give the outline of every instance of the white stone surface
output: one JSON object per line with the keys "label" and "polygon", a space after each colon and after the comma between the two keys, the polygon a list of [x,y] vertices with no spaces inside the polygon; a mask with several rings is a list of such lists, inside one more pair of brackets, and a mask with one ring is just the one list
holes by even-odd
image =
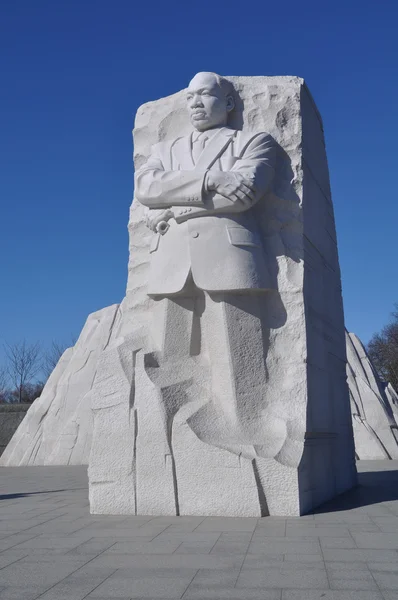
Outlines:
{"label": "white stone surface", "polygon": [[[230,77],[236,89],[237,108],[227,126],[244,131],[234,134],[234,141],[222,144],[223,130],[203,151],[195,159],[191,125],[186,115],[186,91],[142,106],[137,113],[134,135],[138,196],[148,207],[133,201],[130,216],[130,256],[128,286],[107,349],[102,353],[93,391],[94,431],[89,470],[91,511],[97,513],[239,515],[300,514],[353,486],[356,480],[349,397],[345,374],[345,343],[339,267],[321,119],[303,80],[293,77]],[[233,216],[224,215],[222,174],[233,172],[233,165],[246,158],[244,140],[249,143],[266,131],[277,141],[275,178],[267,196],[257,195],[247,213]],[[229,246],[223,243],[233,220],[246,250],[229,235]],[[169,146],[169,172],[144,182],[148,171],[163,170]],[[208,100],[192,112],[202,121],[211,104]],[[221,263],[235,252],[247,263],[233,272],[240,259],[236,253],[224,273]],[[170,147],[177,137],[187,150],[181,154]],[[170,226],[163,236],[153,233],[162,222]],[[242,192],[246,179],[236,178],[234,191]],[[166,194],[168,185],[176,192],[174,204]],[[193,282],[184,287],[184,280],[191,270]],[[181,165],[191,151],[190,166]],[[180,298],[169,295],[184,288]]]}
{"label": "white stone surface", "polygon": [[347,356],[347,375],[350,393],[356,455],[360,459],[398,459],[398,428],[397,424],[398,410],[398,397],[390,384],[386,385],[381,382],[370,360],[362,343],[355,334],[346,332]]}
{"label": "white stone surface", "polygon": [[114,305],[89,315],[82,331],[74,347],[65,351],[45,386],[41,395],[31,406],[26,416],[18,428],[0,459],[0,466],[45,465],[73,465],[88,464],[92,434],[91,392],[94,378],[97,370],[98,357],[107,345],[119,305]]}

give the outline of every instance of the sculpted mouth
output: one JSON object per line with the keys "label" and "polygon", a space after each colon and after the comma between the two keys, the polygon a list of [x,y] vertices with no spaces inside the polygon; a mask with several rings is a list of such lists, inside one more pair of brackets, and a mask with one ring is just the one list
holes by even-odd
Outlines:
{"label": "sculpted mouth", "polygon": [[198,111],[193,113],[193,118],[202,118],[206,117],[206,113],[202,111]]}

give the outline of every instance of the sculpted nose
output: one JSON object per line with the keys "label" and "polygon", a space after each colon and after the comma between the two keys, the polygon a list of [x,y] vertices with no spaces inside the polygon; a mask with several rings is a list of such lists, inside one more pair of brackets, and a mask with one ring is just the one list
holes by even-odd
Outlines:
{"label": "sculpted nose", "polygon": [[202,99],[201,101],[201,97],[202,96],[196,95],[192,98],[192,102],[191,104],[192,108],[199,107],[203,106]]}

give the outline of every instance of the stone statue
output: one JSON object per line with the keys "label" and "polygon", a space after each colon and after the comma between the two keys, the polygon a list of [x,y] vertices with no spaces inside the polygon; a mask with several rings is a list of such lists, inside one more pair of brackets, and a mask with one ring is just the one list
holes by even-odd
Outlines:
{"label": "stone statue", "polygon": [[135,197],[130,210],[130,260],[126,296],[117,311],[109,339],[100,356],[91,393],[94,421],[89,469],[91,510],[95,513],[133,514],[254,516],[301,514],[354,485],[356,476],[349,396],[345,373],[346,355],[340,274],[321,117],[302,79],[294,77],[233,77],[226,79],[213,73],[198,73],[185,90],[138,108],[134,131]]}
{"label": "stone statue", "polygon": [[[160,343],[159,352],[146,356],[146,371],[161,391],[167,431],[180,407],[189,401],[189,391],[181,389],[182,380],[189,389],[200,376],[208,381],[200,392],[199,407],[195,402],[188,423],[200,440],[254,460],[257,456],[273,457],[281,450],[287,437],[285,423],[272,413],[265,400],[267,380],[264,356],[268,342],[263,294],[271,287],[261,235],[253,208],[256,203],[262,201],[273,179],[275,162],[275,143],[269,134],[238,131],[228,127],[228,115],[234,108],[234,91],[230,83],[214,73],[197,73],[188,86],[186,100],[191,123],[194,128],[192,134],[155,145],[148,160],[135,174],[136,198],[150,210],[146,216],[148,226],[154,233],[150,246],[151,260],[148,293],[160,303],[164,300],[163,315],[153,320]],[[261,473],[257,463],[254,468]]]}
{"label": "stone statue", "polygon": [[[263,198],[274,176],[275,144],[268,134],[255,134],[227,128],[228,115],[234,108],[233,88],[227,81],[213,73],[199,73],[192,79],[187,90],[187,107],[194,130],[193,134],[155,145],[146,164],[135,174],[136,198],[149,209],[148,226],[156,232],[151,245],[151,269],[148,293],[152,295],[169,295],[183,293],[191,278],[196,287],[207,292],[259,291],[269,288],[269,280],[259,232],[251,209],[254,204]],[[171,220],[171,227],[161,234],[156,231],[159,223]]]}

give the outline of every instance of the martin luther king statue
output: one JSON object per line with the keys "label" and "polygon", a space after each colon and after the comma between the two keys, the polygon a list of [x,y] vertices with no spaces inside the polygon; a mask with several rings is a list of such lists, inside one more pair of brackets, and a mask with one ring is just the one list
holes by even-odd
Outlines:
{"label": "martin luther king statue", "polygon": [[187,89],[138,109],[135,130],[135,194],[129,225],[131,239],[128,288],[110,337],[101,356],[93,389],[94,431],[90,462],[90,503],[94,513],[133,514],[253,516],[302,514],[355,484],[354,452],[348,390],[345,377],[345,340],[340,275],[321,118],[303,81],[296,77],[224,77],[208,72],[195,74]]}

